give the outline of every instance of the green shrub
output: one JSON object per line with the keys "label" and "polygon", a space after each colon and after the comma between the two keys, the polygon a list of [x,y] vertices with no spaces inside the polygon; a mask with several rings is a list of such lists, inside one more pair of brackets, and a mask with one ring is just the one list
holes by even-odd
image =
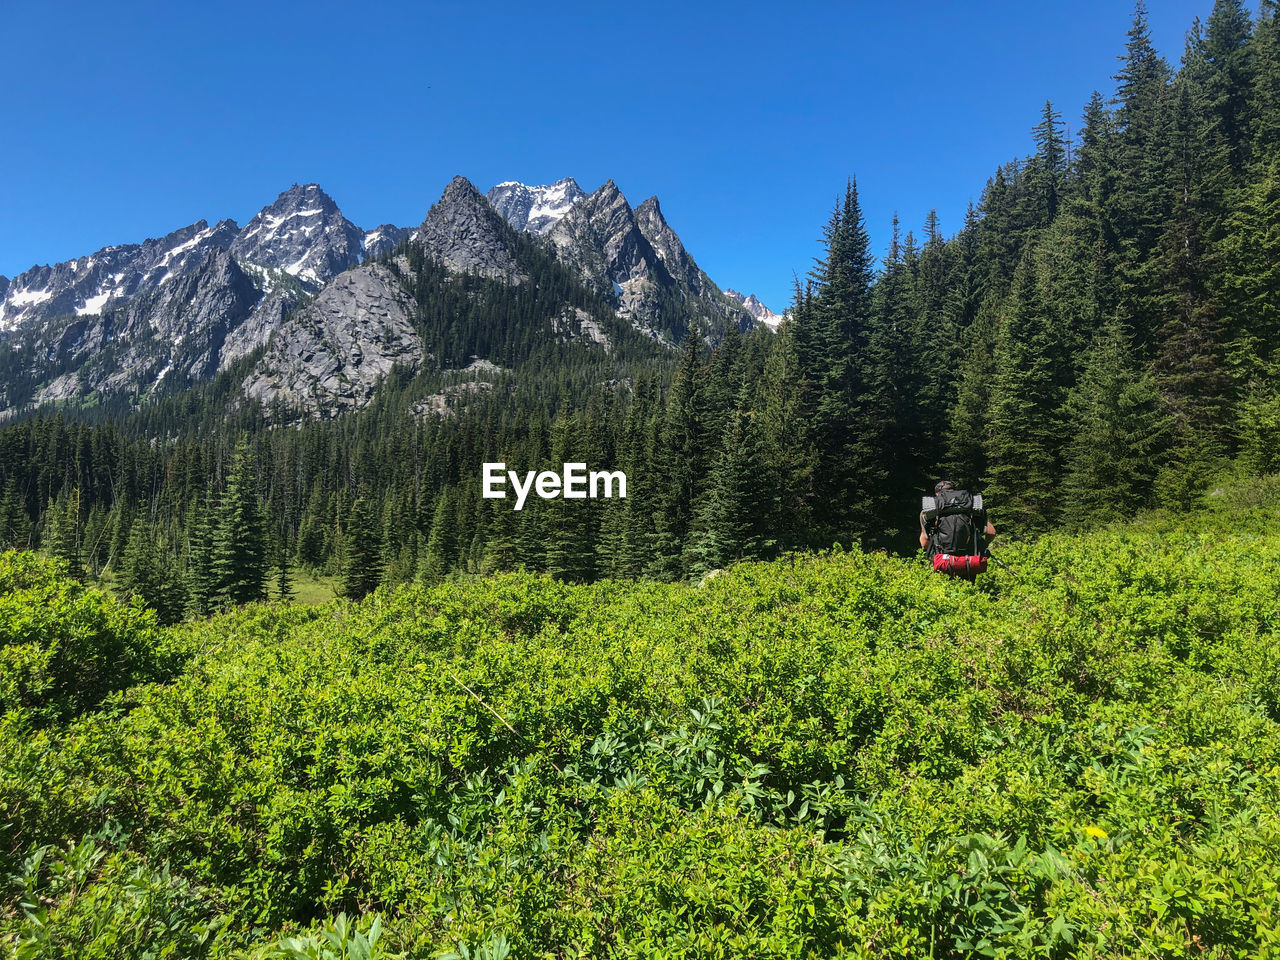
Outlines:
{"label": "green shrub", "polygon": [[0,554],[0,711],[25,711],[34,724],[64,721],[99,705],[111,693],[160,674],[165,664],[158,648],[158,634],[153,614],[69,578],[62,562],[44,559],[32,553],[11,551]]}
{"label": "green shrub", "polygon": [[[170,682],[137,686],[107,709],[39,729],[15,713],[0,728],[0,798],[16,877],[37,875],[49,951],[91,956],[119,930],[120,955],[298,956],[523,957],[1228,957],[1280,955],[1280,582],[1280,538],[1259,526],[1155,515],[1139,524],[1005,548],[1018,579],[996,571],[977,586],[941,579],[921,564],[853,551],[741,565],[702,586],[644,583],[573,586],[526,574],[405,588],[313,609],[255,606],[177,629],[168,646],[191,658]],[[73,891],[23,863],[79,848],[84,836],[115,838]],[[21,881],[0,916],[0,933],[13,945],[38,942],[26,908]]]}

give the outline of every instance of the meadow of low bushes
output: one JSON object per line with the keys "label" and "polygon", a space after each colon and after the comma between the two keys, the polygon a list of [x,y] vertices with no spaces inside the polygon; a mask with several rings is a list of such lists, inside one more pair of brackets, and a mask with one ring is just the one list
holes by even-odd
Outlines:
{"label": "meadow of low bushes", "polygon": [[302,957],[1280,957],[1280,542],[1264,510],[1047,537],[1000,553],[1018,574],[995,571],[976,586],[940,579],[922,562],[848,551],[739,566],[702,584],[567,584],[520,574],[378,593],[359,604],[249,607],[199,623],[160,630],[150,613],[64,579],[50,563],[20,553],[0,556],[0,943],[19,958]]}

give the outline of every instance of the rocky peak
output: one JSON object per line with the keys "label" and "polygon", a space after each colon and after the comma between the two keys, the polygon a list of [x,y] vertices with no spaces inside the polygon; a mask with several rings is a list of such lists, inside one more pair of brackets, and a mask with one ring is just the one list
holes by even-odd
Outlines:
{"label": "rocky peak", "polygon": [[442,195],[441,202],[446,204],[459,203],[476,203],[483,198],[477,189],[465,176],[456,175],[446,187]]}
{"label": "rocky peak", "polygon": [[280,269],[296,277],[314,290],[337,274],[360,262],[364,249],[364,232],[344,217],[335,202],[316,184],[294,185],[258,213],[239,234],[231,246],[231,252],[238,257],[256,264]]}
{"label": "rocky peak", "polygon": [[611,178],[593,193],[579,201],[547,234],[560,258],[577,266],[584,276],[602,292],[609,292],[609,286],[616,293],[629,282],[647,280],[655,271],[660,274],[658,281],[669,280],[658,256],[640,230],[630,206]]}
{"label": "rocky peak", "polygon": [[675,232],[664,219],[657,197],[653,195],[634,210],[637,225],[673,278],[685,285],[698,296],[708,293],[713,285],[693,260]]}
{"label": "rocky peak", "polygon": [[416,234],[417,241],[439,258],[447,268],[456,272],[471,272],[494,278],[502,278],[517,282],[517,262],[513,251],[515,238],[512,229],[465,177],[457,176],[446,187],[439,201],[431,207]]}
{"label": "rocky peak", "polygon": [[727,298],[740,305],[754,318],[759,322],[771,328],[776,330],[784,316],[775,313],[766,306],[754,295],[744,295],[737,291],[727,288],[724,293]]}
{"label": "rocky peak", "polygon": [[485,196],[491,205],[515,230],[546,235],[572,207],[587,195],[571,176],[549,185],[530,186],[516,181],[507,181],[492,188]]}

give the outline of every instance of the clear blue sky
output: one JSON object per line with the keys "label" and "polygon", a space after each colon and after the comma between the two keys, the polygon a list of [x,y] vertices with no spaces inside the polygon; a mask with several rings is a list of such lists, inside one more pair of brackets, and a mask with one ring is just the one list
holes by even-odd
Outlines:
{"label": "clear blue sky", "polygon": [[[1094,87],[1108,95],[1133,12],[1130,0],[1086,0],[1073,4],[960,3],[639,3],[558,5],[553,13],[509,3],[126,3],[7,4],[0,81],[0,275],[83,255],[108,244],[142,241],[201,218],[247,220],[293,182],[319,182],[358,225],[417,224],[453,175],[464,174],[483,190],[507,178],[542,184],[570,174],[588,191],[612,177],[634,206],[652,194],[703,269],[721,286],[756,293],[777,311],[789,302],[793,275],[810,269],[822,226],[849,176],[856,176],[876,253],[887,247],[893,211],[916,232],[934,206],[949,236],[998,164],[1031,151],[1030,130],[1049,98],[1074,129]],[[1213,0],[1156,0],[1149,15],[1156,47],[1176,67],[1193,17],[1208,18]]]}

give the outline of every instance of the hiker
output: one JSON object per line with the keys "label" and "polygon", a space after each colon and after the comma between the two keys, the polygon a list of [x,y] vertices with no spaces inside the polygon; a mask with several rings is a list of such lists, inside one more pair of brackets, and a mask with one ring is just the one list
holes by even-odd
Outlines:
{"label": "hiker", "polygon": [[924,497],[920,520],[920,546],[928,551],[934,570],[972,581],[986,569],[986,543],[997,534],[989,520],[981,497],[959,489],[950,480],[941,480],[934,486],[934,497]]}

